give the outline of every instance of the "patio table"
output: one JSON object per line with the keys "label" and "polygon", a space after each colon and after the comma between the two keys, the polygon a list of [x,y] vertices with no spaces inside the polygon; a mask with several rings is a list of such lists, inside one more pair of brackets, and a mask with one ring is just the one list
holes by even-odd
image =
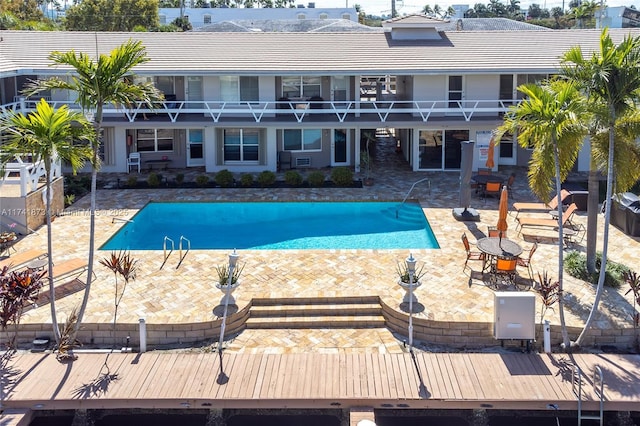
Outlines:
{"label": "patio table", "polygon": [[518,257],[523,251],[522,247],[514,241],[504,237],[501,239],[498,237],[486,237],[478,240],[477,242],[477,246],[480,251],[490,256],[507,257]]}

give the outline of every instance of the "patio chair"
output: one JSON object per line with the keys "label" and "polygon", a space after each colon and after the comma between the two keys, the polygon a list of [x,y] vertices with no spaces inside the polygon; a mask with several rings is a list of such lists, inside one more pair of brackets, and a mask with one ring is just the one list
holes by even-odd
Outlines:
{"label": "patio chair", "polygon": [[[554,228],[558,227],[558,221],[555,219],[527,218],[517,218],[518,224],[520,231],[518,232],[522,233],[522,229],[526,226],[549,227]],[[561,222],[561,226],[565,227],[568,224],[570,224],[570,220],[573,215],[577,209],[577,205],[573,202],[564,212],[562,216]]]}
{"label": "patio chair", "polygon": [[513,186],[515,182],[516,176],[516,174],[515,173],[511,173],[507,181],[506,185],[508,192],[509,190],[509,195],[511,198],[515,198],[513,193],[514,189]]}
{"label": "patio chair", "polygon": [[[478,175],[491,175],[492,173],[491,169],[485,168],[478,168]],[[477,194],[482,187],[483,186],[475,182],[471,182],[470,186],[474,189]]]}
{"label": "patio chair", "polygon": [[517,266],[519,266],[527,268],[531,282],[533,282],[532,258],[533,255],[538,248],[537,242],[535,242],[530,249],[528,255],[525,257],[519,256],[517,259]]}
{"label": "patio chair", "polygon": [[487,195],[494,195],[498,198],[500,197],[501,191],[501,183],[499,182],[486,182],[488,183],[484,186],[483,193],[483,198],[486,200]]}
{"label": "patio chair", "polygon": [[466,252],[466,258],[463,270],[463,272],[466,268],[469,260],[476,261],[483,261],[483,271],[484,269],[486,257],[485,254],[481,252],[471,251],[470,244],[465,232],[463,233],[461,238]]}
{"label": "patio chair", "polygon": [[517,258],[511,258],[497,257],[495,262],[492,266],[490,280],[493,285],[497,287],[498,284],[515,285],[516,283],[516,276]]}
{"label": "patio chair", "polygon": [[140,173],[141,161],[141,157],[139,152],[131,152],[128,157],[127,159],[127,163],[128,173],[130,172],[132,166],[137,168],[138,173]]}
{"label": "patio chair", "polygon": [[[513,210],[517,212],[516,215],[516,219],[521,211],[546,211],[553,210],[557,209],[557,198],[555,195],[548,204],[546,203],[517,202],[513,204]],[[561,199],[563,202],[571,193],[563,188],[561,191]]]}
{"label": "patio chair", "polygon": [[[487,229],[487,236],[491,238],[495,237],[496,238],[500,237],[500,232],[497,228],[496,226],[488,226]],[[502,233],[502,237],[507,239],[507,235],[506,231]]]}

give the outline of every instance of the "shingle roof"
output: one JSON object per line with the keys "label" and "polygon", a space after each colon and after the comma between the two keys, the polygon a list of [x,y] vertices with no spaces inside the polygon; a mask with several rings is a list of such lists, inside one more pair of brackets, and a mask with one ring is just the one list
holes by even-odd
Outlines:
{"label": "shingle roof", "polygon": [[[226,75],[233,74],[288,75],[401,74],[424,74],[510,72],[546,73],[555,71],[559,64],[559,57],[572,46],[581,45],[585,53],[599,48],[600,30],[564,30],[560,31],[452,31],[444,33],[443,40],[395,43],[384,33],[288,33],[272,32],[214,33],[210,32],[178,33],[56,32],[4,31],[0,45],[0,73],[19,71],[23,73],[44,74],[50,71],[49,53],[55,50],[64,51],[73,49],[77,51],[106,53],[129,38],[141,40],[152,60],[136,69],[140,73],[183,75]],[[610,29],[613,40],[619,42],[628,33],[640,36],[640,29]]]}

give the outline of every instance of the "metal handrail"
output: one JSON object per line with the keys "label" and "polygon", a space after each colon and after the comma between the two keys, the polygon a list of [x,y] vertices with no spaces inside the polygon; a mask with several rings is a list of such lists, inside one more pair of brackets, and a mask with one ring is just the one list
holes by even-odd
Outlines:
{"label": "metal handrail", "polygon": [[396,218],[398,218],[399,212],[399,208],[405,203],[408,198],[410,194],[417,184],[422,183],[420,182],[428,181],[429,196],[430,194],[431,196],[431,189],[430,178],[423,178],[413,183],[400,204],[396,209]]}
{"label": "metal handrail", "polygon": [[114,217],[112,219],[112,224],[116,222],[117,221],[125,222],[130,223],[134,223],[134,221],[130,219]]}
{"label": "metal handrail", "polygon": [[163,242],[164,261],[166,261],[167,257],[168,257],[167,252],[167,241],[169,241],[171,245],[171,249],[169,253],[169,255],[174,251],[175,247],[174,240],[173,240],[167,236],[165,236]]}
{"label": "metal handrail", "polygon": [[190,250],[191,246],[190,240],[185,237],[181,235],[180,237],[179,244],[179,253],[181,261],[183,257],[182,255],[183,245],[183,241],[186,241],[187,245],[187,249],[185,253],[185,257]]}

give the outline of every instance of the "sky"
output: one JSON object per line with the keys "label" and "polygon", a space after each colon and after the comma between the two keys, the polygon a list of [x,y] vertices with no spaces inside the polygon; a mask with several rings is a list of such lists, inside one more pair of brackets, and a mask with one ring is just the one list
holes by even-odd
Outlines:
{"label": "sky", "polygon": [[[317,8],[347,7],[353,7],[358,3],[366,14],[377,15],[389,15],[391,7],[391,0],[312,0]],[[422,0],[396,0],[396,9],[400,15],[420,12],[423,7],[428,4],[432,7],[437,4],[445,9],[452,5],[464,5],[468,4],[470,7],[477,3],[488,4],[490,0],[474,0],[470,1],[452,0],[430,0],[426,1]],[[549,9],[562,6],[562,0],[520,0],[520,7],[526,10],[531,3],[536,3],[545,8]],[[628,6],[635,5],[636,9],[640,9],[640,0],[609,0],[605,2],[609,6]],[[306,6],[309,2],[308,0],[296,0],[296,4],[302,4]],[[565,7],[568,7],[569,0],[565,0]],[[506,4],[509,0],[503,0]]]}

